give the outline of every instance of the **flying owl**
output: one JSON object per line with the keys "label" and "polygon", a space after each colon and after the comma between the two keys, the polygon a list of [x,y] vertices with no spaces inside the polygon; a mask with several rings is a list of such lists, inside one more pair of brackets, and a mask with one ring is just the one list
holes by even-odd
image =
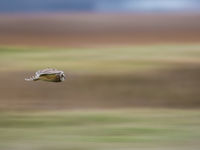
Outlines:
{"label": "flying owl", "polygon": [[27,79],[26,77],[25,80],[28,81],[35,81],[39,80],[53,82],[60,82],[64,81],[66,77],[65,76],[64,72],[63,71],[55,70],[57,69],[48,68],[46,69],[40,70],[35,73],[35,76],[33,76]]}

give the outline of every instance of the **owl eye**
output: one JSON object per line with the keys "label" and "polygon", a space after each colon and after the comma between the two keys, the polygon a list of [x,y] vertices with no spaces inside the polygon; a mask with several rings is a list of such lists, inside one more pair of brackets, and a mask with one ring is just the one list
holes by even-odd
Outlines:
{"label": "owl eye", "polygon": [[61,77],[65,77],[65,75],[63,74],[61,74]]}

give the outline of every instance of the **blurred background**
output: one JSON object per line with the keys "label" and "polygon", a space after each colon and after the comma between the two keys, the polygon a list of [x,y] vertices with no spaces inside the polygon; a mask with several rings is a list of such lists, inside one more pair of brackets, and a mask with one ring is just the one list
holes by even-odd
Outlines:
{"label": "blurred background", "polygon": [[[64,0],[0,0],[0,107],[0,150],[15,150],[19,149],[42,150],[46,149],[59,150],[112,150],[149,149],[158,150],[181,149],[199,149],[200,131],[200,38],[200,0],[194,0]],[[67,77],[66,81],[62,83],[34,82],[27,82],[23,79],[33,75],[36,71],[47,67],[56,68],[65,72]]]}

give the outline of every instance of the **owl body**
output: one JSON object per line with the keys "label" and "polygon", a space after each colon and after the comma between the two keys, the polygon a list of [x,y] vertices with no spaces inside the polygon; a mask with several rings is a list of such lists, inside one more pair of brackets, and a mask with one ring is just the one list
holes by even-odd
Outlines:
{"label": "owl body", "polygon": [[63,71],[55,70],[57,69],[48,68],[46,69],[40,70],[35,73],[35,76],[30,77],[29,79],[24,79],[27,81],[35,81],[39,80],[51,82],[61,82],[65,80],[65,76]]}

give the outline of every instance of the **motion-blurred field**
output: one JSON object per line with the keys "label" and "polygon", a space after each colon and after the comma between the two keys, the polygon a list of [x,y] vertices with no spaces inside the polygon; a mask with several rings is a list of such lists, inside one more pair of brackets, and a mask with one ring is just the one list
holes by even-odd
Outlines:
{"label": "motion-blurred field", "polygon": [[0,149],[5,150],[15,149],[16,150],[91,150],[108,150],[123,150],[172,150],[170,149],[183,150],[189,149],[192,150],[197,150],[200,146],[199,142],[200,138],[200,112],[197,110],[190,110],[148,109],[137,109],[133,110],[95,110],[85,111],[81,110],[77,111],[59,112],[45,112],[13,113],[0,113]]}
{"label": "motion-blurred field", "polygon": [[[198,150],[200,138],[200,91],[200,24],[199,13],[137,14],[88,14],[71,13],[67,14],[15,15],[0,15],[0,144],[0,150],[129,150],[169,150],[173,149],[180,150]],[[33,75],[35,71],[49,67],[56,68],[65,72],[67,76],[67,81],[60,83],[38,82],[27,82],[23,79]]]}
{"label": "motion-blurred field", "polygon": [[151,69],[156,69],[160,68],[163,69],[170,68],[174,67],[175,68],[187,65],[196,65],[200,64],[200,45],[196,44],[192,44],[188,45],[184,44],[180,45],[164,45],[159,45],[133,46],[104,47],[96,48],[97,47],[91,48],[40,48],[20,47],[16,48],[12,47],[1,47],[0,50],[1,56],[0,54],[1,71],[14,71],[21,70],[25,69],[31,71],[35,69],[47,67],[55,67],[66,70],[68,72],[80,73],[89,74],[113,74],[118,73],[116,74],[132,73],[140,71],[148,71]]}
{"label": "motion-blurred field", "polygon": [[53,13],[48,14],[31,14],[0,15],[0,45],[28,45],[53,46],[59,47],[64,46],[71,47],[94,45],[128,45],[139,44],[172,43],[198,43],[200,38],[200,13],[129,13],[84,13]]}
{"label": "motion-blurred field", "polygon": [[[115,47],[93,48],[79,48],[75,49],[69,48],[58,49],[36,48],[18,48],[0,47],[1,80],[1,91],[0,100],[1,102],[0,109],[53,109],[76,108],[116,108],[127,107],[148,106],[155,107],[159,106],[166,107],[200,107],[200,100],[199,102],[200,95],[199,91],[200,83],[200,45],[162,45],[152,46]],[[33,75],[36,70],[48,67],[54,67],[65,71],[68,78],[66,82],[57,84],[40,82],[26,82],[23,78]]]}

